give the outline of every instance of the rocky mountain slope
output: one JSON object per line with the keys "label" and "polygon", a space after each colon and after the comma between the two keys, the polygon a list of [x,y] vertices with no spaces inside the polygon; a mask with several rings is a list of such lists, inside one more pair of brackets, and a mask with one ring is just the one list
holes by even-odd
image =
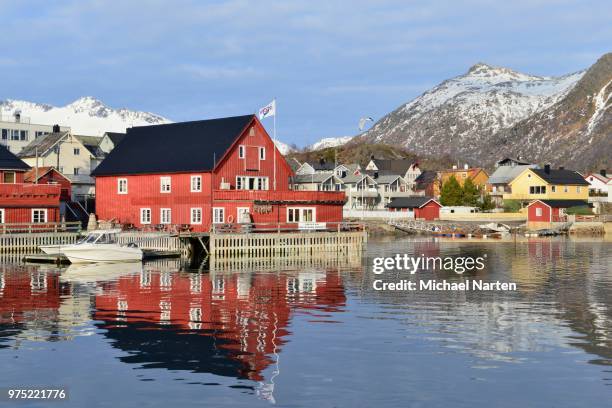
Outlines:
{"label": "rocky mountain slope", "polygon": [[[495,67],[481,63],[475,65],[465,74],[445,81],[382,118],[369,130],[359,137],[362,141],[398,145],[420,154],[431,156],[450,155],[479,165],[490,165],[501,155],[521,155],[537,162],[551,162],[555,165],[570,165],[579,169],[592,168],[610,161],[610,150],[601,149],[600,143],[610,142],[610,81],[612,77],[610,66],[611,54],[606,54],[589,70],[558,77],[541,77],[523,74],[506,68]],[[572,145],[566,150],[554,147],[556,143]]]}
{"label": "rocky mountain slope", "polygon": [[334,147],[341,146],[347,143],[354,138],[351,136],[346,136],[342,137],[334,137],[324,138],[315,143],[311,145],[306,147],[306,150],[314,151],[322,149]]}
{"label": "rocky mountain slope", "polygon": [[106,131],[117,132],[125,132],[126,127],[151,125],[165,123],[170,123],[170,120],[156,114],[125,109],[116,109],[109,107],[102,102],[92,97],[83,97],[63,107],[56,107],[49,105],[16,100],[6,100],[0,102],[0,115],[4,118],[13,116],[16,112],[20,112],[23,118],[29,118],[30,123],[69,126],[75,134],[102,136]]}

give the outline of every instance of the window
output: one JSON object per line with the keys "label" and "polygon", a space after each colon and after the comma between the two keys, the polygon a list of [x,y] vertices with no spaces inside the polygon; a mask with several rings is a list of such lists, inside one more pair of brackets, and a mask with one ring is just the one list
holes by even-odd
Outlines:
{"label": "window", "polygon": [[238,151],[240,160],[245,158],[245,146],[243,145],[239,145],[239,149]]}
{"label": "window", "polygon": [[74,155],[80,155],[80,148],[74,148],[73,151]]}
{"label": "window", "polygon": [[576,191],[578,193],[582,192],[581,191],[581,187],[579,186],[577,186]]}
{"label": "window", "polygon": [[246,223],[250,222],[250,209],[247,207],[238,207],[236,213],[236,222],[238,223],[242,223],[246,222]]}
{"label": "window", "polygon": [[27,141],[28,139],[28,131],[26,130],[21,130],[20,133],[20,140],[23,141]]}
{"label": "window", "polygon": [[266,151],[265,147],[260,147],[259,150],[259,159],[261,160],[265,160],[266,152]]}
{"label": "window", "polygon": [[224,212],[224,208],[213,208],[213,223],[224,223],[225,221]]}
{"label": "window", "polygon": [[551,192],[554,193],[556,192],[556,186],[551,186]]}
{"label": "window", "polygon": [[268,177],[262,177],[240,176],[236,176],[236,190],[269,190],[269,182]]}
{"label": "window", "polygon": [[79,167],[75,167],[73,170],[73,174],[75,175],[79,175],[80,171],[80,168]]}
{"label": "window", "polygon": [[530,194],[546,194],[546,186],[530,186],[529,191]]}
{"label": "window", "polygon": [[202,177],[200,176],[191,176],[191,192],[201,192],[202,190]]}
{"label": "window", "polygon": [[161,208],[160,213],[160,223],[163,224],[170,224],[171,222],[171,209],[169,208]]}
{"label": "window", "polygon": [[32,223],[46,223],[47,221],[47,210],[45,209],[33,209],[32,212]]}
{"label": "window", "polygon": [[251,127],[249,131],[249,135],[251,136],[255,136],[255,131],[254,127]]}
{"label": "window", "polygon": [[5,223],[5,211],[4,209],[0,209],[0,223]]}
{"label": "window", "polygon": [[315,208],[293,208],[291,207],[287,209],[287,222],[293,223],[306,222],[311,222],[316,220],[315,212]]}
{"label": "window", "polygon": [[202,224],[202,209],[200,208],[191,208],[191,224]]}
{"label": "window", "polygon": [[1,136],[2,140],[6,140],[8,139],[9,131],[8,129],[2,129],[1,134]]}
{"label": "window", "polygon": [[3,182],[12,184],[16,182],[16,179],[15,172],[4,172]]}
{"label": "window", "polygon": [[125,178],[119,178],[118,181],[118,194],[127,194],[128,192],[128,180]]}
{"label": "window", "polygon": [[567,193],[568,191],[568,186],[564,186],[564,192]]}
{"label": "window", "polygon": [[140,211],[140,220],[141,224],[150,224],[151,222],[151,209],[149,208],[141,208]]}
{"label": "window", "polygon": [[163,193],[170,193],[171,191],[171,177],[160,177],[160,192]]}
{"label": "window", "polygon": [[19,130],[11,130],[11,140],[19,140],[20,136],[19,135]]}
{"label": "window", "polygon": [[541,217],[542,215],[542,208],[536,208],[536,216]]}

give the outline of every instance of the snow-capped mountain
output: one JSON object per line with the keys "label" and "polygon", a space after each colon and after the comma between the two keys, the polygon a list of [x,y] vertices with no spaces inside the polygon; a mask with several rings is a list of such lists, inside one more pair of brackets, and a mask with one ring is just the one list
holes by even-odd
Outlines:
{"label": "snow-capped mountain", "polygon": [[289,145],[278,140],[275,140],[275,144],[278,150],[282,155],[286,155],[292,152],[294,152],[294,149],[290,146]]}
{"label": "snow-capped mountain", "polygon": [[[380,119],[366,132],[360,136],[360,140],[390,144],[404,147],[418,154],[436,156],[448,155],[481,164],[489,164],[497,158],[496,150],[503,142],[500,135],[512,132],[516,125],[543,112],[547,112],[570,96],[579,83],[589,88],[589,104],[583,106],[585,115],[591,116],[592,111],[597,113],[591,122],[601,127],[607,121],[601,116],[610,115],[605,110],[610,90],[605,88],[606,81],[598,81],[596,87],[594,81],[586,79],[586,70],[559,77],[543,77],[524,74],[510,69],[479,63],[470,68],[466,74],[447,80]],[[523,141],[520,134],[515,137],[517,145],[507,147],[507,154],[518,154],[519,149],[534,161],[549,160],[540,154],[538,136]],[[603,77],[610,79],[612,72],[602,67]],[[611,54],[607,54],[599,61],[612,59]],[[563,117],[555,116],[556,120],[563,121]]]}
{"label": "snow-capped mountain", "polygon": [[73,133],[78,134],[96,136],[101,136],[106,132],[125,132],[127,127],[171,123],[168,119],[152,113],[136,111],[125,109],[115,109],[92,97],[83,97],[63,107],[56,107],[49,105],[17,100],[10,100],[0,101],[0,114],[3,118],[12,116],[17,112],[21,113],[22,118],[29,118],[31,123],[52,125],[57,124],[70,127]]}
{"label": "snow-capped mountain", "polygon": [[351,136],[345,136],[343,137],[338,137],[324,138],[313,144],[307,147],[306,150],[313,151],[311,150],[316,150],[333,147],[342,146],[354,138]]}

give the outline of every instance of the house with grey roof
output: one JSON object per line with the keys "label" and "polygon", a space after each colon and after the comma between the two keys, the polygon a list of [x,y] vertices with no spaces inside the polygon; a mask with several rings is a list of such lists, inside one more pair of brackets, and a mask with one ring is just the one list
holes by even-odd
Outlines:
{"label": "house with grey roof", "polygon": [[411,189],[414,189],[416,184],[416,180],[421,173],[421,170],[419,164],[409,159],[378,159],[372,158],[365,168],[368,173],[372,175],[381,174],[396,174],[402,176],[406,182],[407,182]]}
{"label": "house with grey roof", "polygon": [[497,167],[493,173],[489,178],[487,182],[487,186],[493,201],[498,207],[503,206],[503,194],[510,191],[509,183],[513,180],[525,170],[529,168],[534,169],[540,168],[537,164],[528,164],[507,158],[497,162]]}
{"label": "house with grey roof", "polygon": [[343,181],[334,174],[324,173],[315,173],[313,174],[298,174],[293,177],[293,191],[343,191]]}

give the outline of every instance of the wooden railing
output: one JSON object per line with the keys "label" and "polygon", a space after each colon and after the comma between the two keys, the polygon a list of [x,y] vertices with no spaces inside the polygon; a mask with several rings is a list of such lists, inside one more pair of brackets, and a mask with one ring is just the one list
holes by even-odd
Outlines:
{"label": "wooden railing", "polygon": [[345,202],[345,192],[313,191],[284,191],[262,190],[215,190],[213,193],[213,200],[243,200],[252,201],[250,200],[267,201],[308,202]]}
{"label": "wooden railing", "polygon": [[67,232],[81,232],[82,227],[80,221],[75,221],[73,222],[61,222],[39,223],[6,223],[0,224],[0,234],[32,233]]}
{"label": "wooden railing", "polygon": [[300,227],[300,223],[255,223],[243,224],[235,223],[213,224],[211,228],[211,233],[272,233],[301,232],[305,233],[312,232],[356,232],[365,230],[365,224],[354,222],[321,222],[319,226],[313,226],[310,228]]}

